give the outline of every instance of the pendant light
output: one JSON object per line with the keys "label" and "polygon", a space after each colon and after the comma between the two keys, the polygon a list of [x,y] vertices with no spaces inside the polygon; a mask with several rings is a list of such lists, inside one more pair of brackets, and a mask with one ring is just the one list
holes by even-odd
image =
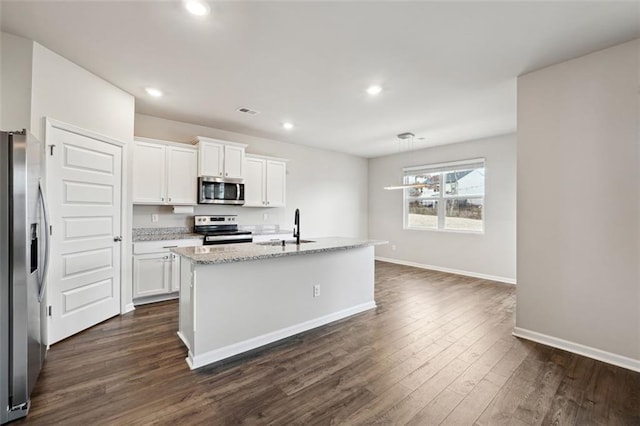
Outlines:
{"label": "pendant light", "polygon": [[[414,142],[415,134],[411,132],[405,132],[397,135],[398,140],[399,144],[399,152],[408,151],[413,150],[413,146]],[[422,188],[428,186],[425,184],[401,184],[403,185],[388,186],[382,187],[386,190],[393,190],[411,188]]]}

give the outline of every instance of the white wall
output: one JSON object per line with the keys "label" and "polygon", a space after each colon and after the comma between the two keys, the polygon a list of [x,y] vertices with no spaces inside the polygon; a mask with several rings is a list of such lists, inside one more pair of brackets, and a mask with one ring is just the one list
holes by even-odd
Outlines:
{"label": "white wall", "polygon": [[[286,208],[249,208],[229,206],[196,206],[196,214],[237,214],[241,225],[278,224],[284,229],[292,229],[295,208],[301,209],[301,232],[304,237],[331,236],[367,237],[367,160],[360,157],[245,135],[197,125],[137,114],[135,121],[135,135],[139,136],[188,143],[198,135],[249,144],[246,152],[289,159],[287,166]],[[134,206],[133,227],[187,226],[189,216],[172,214],[169,207],[145,206]],[[161,219],[156,223],[151,222],[151,213],[158,213]],[[264,212],[269,216],[263,221]]]}
{"label": "white wall", "polygon": [[134,118],[134,97],[41,45],[34,43],[33,52],[33,76],[31,118],[31,131],[39,139],[43,140],[44,130],[44,117],[48,117],[81,127],[129,143],[133,138]]}
{"label": "white wall", "polygon": [[[44,118],[48,117],[64,122],[128,143],[132,142],[135,113],[134,97],[68,60],[37,43],[29,41],[32,45],[31,97],[30,102],[30,123],[27,127],[39,139],[46,142],[44,131]],[[132,211],[129,207],[122,222],[122,259],[123,279],[122,306],[131,306],[131,256],[130,252],[131,242],[130,229]],[[123,187],[125,198],[124,206],[129,206],[130,182],[125,181]],[[55,205],[53,201],[52,212]]]}
{"label": "white wall", "polygon": [[640,156],[638,132],[638,52],[640,42],[634,41],[549,67],[520,77],[518,81],[518,247],[517,332],[540,333],[536,336],[553,344],[553,339],[562,339],[572,344],[584,345],[587,354],[628,366],[634,363],[618,357],[636,359],[636,368],[640,369],[640,223]]}
{"label": "white wall", "polygon": [[33,41],[10,34],[2,32],[0,40],[0,85],[2,89],[0,99],[0,129],[8,131],[26,129],[30,128],[32,68],[33,48]]}
{"label": "white wall", "polygon": [[[516,196],[515,192],[516,162],[516,138],[514,134],[431,148],[371,159],[369,163],[369,238],[387,240],[391,243],[376,247],[376,256],[479,276],[488,276],[502,281],[513,282],[516,276]],[[485,203],[485,233],[481,234],[437,231],[403,230],[403,190],[383,190],[384,186],[402,184],[403,167],[415,166],[477,158],[486,158]],[[395,244],[396,250],[391,249]]]}

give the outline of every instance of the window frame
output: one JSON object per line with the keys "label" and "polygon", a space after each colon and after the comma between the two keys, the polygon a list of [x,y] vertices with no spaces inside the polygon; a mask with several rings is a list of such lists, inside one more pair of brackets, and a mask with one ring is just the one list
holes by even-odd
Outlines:
{"label": "window frame", "polygon": [[[440,188],[438,196],[423,198],[426,200],[430,199],[437,202],[437,220],[435,228],[409,226],[408,222],[409,206],[410,199],[409,194],[410,188],[403,188],[403,230],[418,231],[425,231],[446,232],[470,234],[485,234],[486,208],[486,158],[475,158],[473,159],[408,167],[403,168],[403,183],[407,185],[406,178],[408,176],[432,173],[440,173]],[[459,200],[462,199],[481,199],[482,203],[482,217],[480,230],[451,229],[445,228],[446,220],[446,205],[449,200]],[[468,170],[471,165],[473,169],[484,168],[484,180],[483,191],[481,195],[448,195],[445,193],[446,189],[446,173],[462,170]],[[478,166],[482,163],[482,167]]]}

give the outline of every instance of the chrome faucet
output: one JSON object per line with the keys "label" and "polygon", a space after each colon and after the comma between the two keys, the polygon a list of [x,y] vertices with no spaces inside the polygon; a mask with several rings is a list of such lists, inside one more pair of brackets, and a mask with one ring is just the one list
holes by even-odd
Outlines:
{"label": "chrome faucet", "polygon": [[296,209],[295,211],[294,226],[293,237],[296,238],[296,244],[300,246],[300,213],[299,209]]}

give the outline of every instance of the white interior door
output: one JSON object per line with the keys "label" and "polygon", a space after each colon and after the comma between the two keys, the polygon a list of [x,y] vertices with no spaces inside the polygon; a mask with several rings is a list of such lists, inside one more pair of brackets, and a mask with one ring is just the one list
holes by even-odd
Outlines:
{"label": "white interior door", "polygon": [[[47,156],[47,189],[50,204],[52,229],[51,240],[51,264],[49,278],[49,303],[51,311],[48,343],[54,343],[120,313],[121,242],[117,241],[121,235],[122,147],[97,138],[49,126],[46,133]],[[50,148],[54,144],[53,155]]]}

